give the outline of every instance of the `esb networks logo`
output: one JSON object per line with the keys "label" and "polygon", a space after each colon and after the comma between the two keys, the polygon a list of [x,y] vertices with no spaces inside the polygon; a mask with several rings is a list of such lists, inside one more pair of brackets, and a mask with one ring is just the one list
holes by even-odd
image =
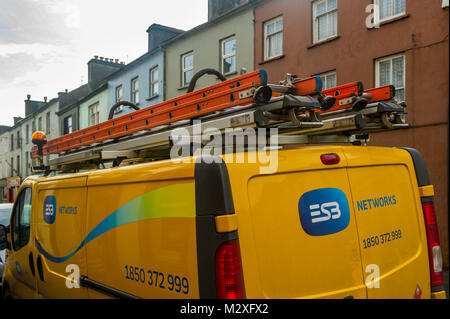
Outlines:
{"label": "esb networks logo", "polygon": [[300,219],[302,227],[306,233],[312,236],[321,236],[333,234],[342,231],[349,225],[350,219],[350,213],[348,201],[346,195],[342,190],[334,188],[324,188],[308,192],[302,195],[299,201],[298,207]]}
{"label": "esb networks logo", "polygon": [[48,224],[52,224],[55,222],[56,214],[56,200],[55,196],[51,195],[50,195],[46,197],[44,201],[43,214],[44,221]]}

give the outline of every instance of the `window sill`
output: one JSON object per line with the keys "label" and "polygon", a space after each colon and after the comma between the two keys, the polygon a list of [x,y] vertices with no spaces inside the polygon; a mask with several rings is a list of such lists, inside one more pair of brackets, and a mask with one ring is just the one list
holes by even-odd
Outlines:
{"label": "window sill", "polygon": [[180,90],[184,90],[188,88],[188,85],[180,87],[176,90],[182,91]]}
{"label": "window sill", "polygon": [[285,57],[285,55],[283,54],[275,57],[273,57],[258,63],[260,65],[261,65],[272,62],[273,61],[281,59]]}
{"label": "window sill", "polygon": [[[397,22],[397,21],[409,18],[411,16],[408,14],[403,14],[403,15],[391,18],[387,20],[381,21],[379,25],[380,27],[391,23]],[[371,27],[373,28],[367,28],[368,30],[377,29],[379,29],[375,27]]]}
{"label": "window sill", "polygon": [[147,98],[146,101],[150,101],[159,97],[159,94],[155,94],[157,95],[154,95],[150,97]]}
{"label": "window sill", "polygon": [[[231,72],[223,74],[225,77],[237,75],[239,73],[236,71],[232,71],[234,72]],[[218,79],[217,77],[216,79],[220,81],[219,77]]]}
{"label": "window sill", "polygon": [[321,42],[317,42],[307,47],[307,49],[309,49],[325,44],[336,40],[340,38],[340,37],[341,36],[337,35],[332,37],[319,41]]}

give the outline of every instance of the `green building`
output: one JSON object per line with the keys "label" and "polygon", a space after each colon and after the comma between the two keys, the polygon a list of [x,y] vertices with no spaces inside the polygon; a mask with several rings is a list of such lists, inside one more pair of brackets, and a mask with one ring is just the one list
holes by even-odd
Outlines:
{"label": "green building", "polygon": [[[245,71],[249,72],[253,70],[254,63],[253,40],[254,29],[253,22],[253,1],[227,1],[209,0],[209,21],[181,34],[162,44],[165,55],[165,70],[166,74],[165,83],[166,100],[185,94],[191,79],[195,73],[205,68],[212,68],[221,72],[228,79],[236,76]],[[216,76],[206,75],[196,82],[195,90],[220,82]]]}
{"label": "green building", "polygon": [[80,101],[79,110],[79,119],[80,129],[86,128],[108,120],[108,86],[106,82],[105,83]]}

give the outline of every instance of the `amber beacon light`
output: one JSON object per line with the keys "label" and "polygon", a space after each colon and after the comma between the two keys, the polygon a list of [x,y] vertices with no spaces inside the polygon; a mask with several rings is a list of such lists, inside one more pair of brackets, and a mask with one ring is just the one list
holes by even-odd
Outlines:
{"label": "amber beacon light", "polygon": [[[32,143],[36,145],[37,145],[39,158],[38,157],[39,162],[41,165],[42,166],[43,162],[43,158],[42,160],[43,154],[43,147],[47,142],[47,138],[45,133],[41,131],[37,131],[32,134]],[[40,167],[36,169],[43,168],[43,167]]]}

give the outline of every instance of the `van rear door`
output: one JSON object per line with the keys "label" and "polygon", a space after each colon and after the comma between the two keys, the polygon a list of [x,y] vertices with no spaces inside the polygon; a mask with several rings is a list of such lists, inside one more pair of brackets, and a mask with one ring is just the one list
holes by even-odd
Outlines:
{"label": "van rear door", "polygon": [[[430,298],[430,286],[426,236],[416,178],[412,161],[408,152],[400,149],[351,147],[344,150],[348,161],[348,174],[353,200],[353,207],[356,217],[363,268],[367,285],[367,292],[368,298]],[[379,281],[375,279],[379,273]]]}
{"label": "van rear door", "polygon": [[[248,193],[251,231],[253,239],[253,246],[248,245],[246,223],[239,223],[239,233],[242,251],[255,249],[256,262],[247,261],[259,269],[259,288],[253,288],[251,280],[246,281],[247,297],[252,298],[252,289],[259,292],[254,294],[259,298],[366,298],[366,291],[363,279],[356,221],[354,215],[354,208],[351,204],[351,193],[347,175],[345,158],[340,148],[333,148],[333,152],[339,155],[341,160],[339,164],[329,166],[322,164],[320,156],[330,150],[329,148],[309,148],[305,150],[295,150],[280,154],[277,174],[269,175],[255,175],[249,179],[248,183],[236,182],[241,177],[249,174],[247,167],[231,164],[237,171],[230,170],[233,187],[237,211],[241,214],[247,208],[241,207],[237,190],[239,184],[246,184]],[[244,279],[253,278],[253,274],[246,272],[246,253],[243,257]]]}

